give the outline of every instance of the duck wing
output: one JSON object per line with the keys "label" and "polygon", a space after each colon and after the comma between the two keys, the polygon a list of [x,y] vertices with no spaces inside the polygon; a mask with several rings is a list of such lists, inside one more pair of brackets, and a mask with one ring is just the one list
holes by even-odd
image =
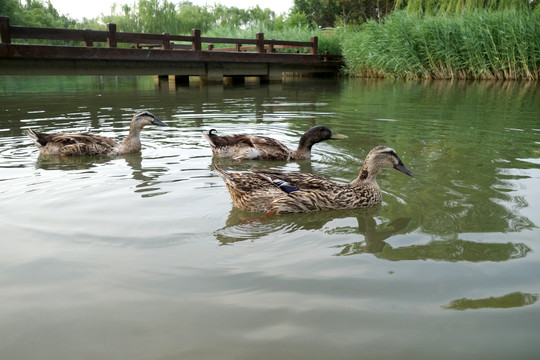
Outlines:
{"label": "duck wing", "polygon": [[290,149],[281,142],[275,139],[269,137],[257,136],[250,136],[250,141],[253,147],[259,154],[259,158],[263,159],[274,160],[289,160],[292,152]]}
{"label": "duck wing", "polygon": [[296,187],[300,190],[313,190],[332,191],[345,185],[344,184],[340,184],[329,180],[323,176],[309,173],[286,173],[264,170],[252,169],[251,171],[259,176],[271,181],[275,183],[279,181],[286,183],[287,185]]}
{"label": "duck wing", "polygon": [[207,133],[202,134],[211,146],[213,154],[216,156],[241,160],[242,159],[258,159],[281,160],[289,160],[292,151],[279,141],[269,137],[249,135],[240,134],[220,136],[216,134],[215,130],[212,130]]}
{"label": "duck wing", "polygon": [[29,129],[27,134],[36,144],[42,153],[47,154],[70,156],[73,155],[91,155],[108,154],[112,153],[119,144],[113,140],[103,136],[95,135],[88,133],[65,133],[51,134],[39,132]]}
{"label": "duck wing", "polygon": [[271,200],[265,211],[278,214],[307,212],[328,209],[342,209],[356,207],[356,203],[357,195],[352,187],[348,184],[337,183],[329,180],[322,176],[309,173],[285,173],[261,170],[251,170],[254,174],[271,182],[278,187],[283,192]]}
{"label": "duck wing", "polygon": [[117,142],[107,137],[85,133],[74,133],[72,134],[60,134],[52,138],[52,142],[59,142],[63,144],[60,150],[61,155],[69,156],[76,155],[108,155],[114,152],[114,151],[119,145]]}

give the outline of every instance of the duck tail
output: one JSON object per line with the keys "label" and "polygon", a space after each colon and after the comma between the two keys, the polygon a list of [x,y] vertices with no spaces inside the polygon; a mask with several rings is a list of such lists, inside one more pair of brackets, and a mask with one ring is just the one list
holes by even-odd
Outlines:
{"label": "duck tail", "polygon": [[219,135],[218,137],[217,132],[214,128],[207,132],[209,133],[203,133],[203,138],[212,146],[210,147],[214,147],[218,146],[217,143],[218,138],[219,140]]}
{"label": "duck tail", "polygon": [[218,174],[224,181],[225,183],[230,184],[232,185],[231,176],[230,178],[230,173],[229,173],[218,166],[216,165],[214,165],[214,169]]}
{"label": "duck tail", "polygon": [[34,142],[39,149],[45,145],[41,142],[42,140],[40,136],[40,133],[37,132],[32,129],[28,128],[30,129],[27,129],[27,134]]}

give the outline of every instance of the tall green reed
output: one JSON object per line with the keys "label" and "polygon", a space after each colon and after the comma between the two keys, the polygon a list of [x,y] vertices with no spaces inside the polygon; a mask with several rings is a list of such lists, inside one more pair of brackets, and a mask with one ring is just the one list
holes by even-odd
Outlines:
{"label": "tall green reed", "polygon": [[540,13],[509,10],[493,12],[482,11],[468,12],[458,16],[422,16],[399,11],[393,14],[381,24],[374,22],[367,22],[359,31],[343,36],[343,54],[351,74],[358,76],[373,76],[416,79],[420,78],[493,79],[540,79]]}

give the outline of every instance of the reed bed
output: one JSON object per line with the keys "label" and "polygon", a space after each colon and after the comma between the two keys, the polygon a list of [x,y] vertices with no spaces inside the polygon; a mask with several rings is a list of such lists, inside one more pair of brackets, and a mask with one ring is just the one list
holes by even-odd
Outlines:
{"label": "reed bed", "polygon": [[343,54],[351,75],[367,77],[383,77],[417,79],[527,79],[538,80],[540,76],[540,12],[506,10],[494,12],[483,11],[467,12],[457,16],[422,16],[400,11],[393,14],[382,23],[368,22],[358,31],[352,32],[343,37]]}

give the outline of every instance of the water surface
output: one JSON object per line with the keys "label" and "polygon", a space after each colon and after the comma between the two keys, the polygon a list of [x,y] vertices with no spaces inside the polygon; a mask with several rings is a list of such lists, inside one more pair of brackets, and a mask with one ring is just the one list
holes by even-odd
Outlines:
{"label": "water surface", "polygon": [[[188,88],[156,87],[152,78],[76,77],[0,77],[0,269],[0,356],[7,359],[376,359],[387,358],[414,359],[535,359],[539,357],[540,289],[540,86],[531,82],[404,82],[361,80],[291,80],[279,85]],[[389,168],[377,178],[383,190],[383,203],[375,208],[274,216],[259,222],[256,215],[233,208],[225,185],[212,169],[213,163],[238,172],[253,168],[314,172],[344,183],[355,178],[369,149],[382,144],[393,147],[414,175],[413,179]],[[24,131],[29,128],[45,131],[90,131],[122,140],[134,111],[146,108],[171,126],[144,128],[142,153],[115,158],[91,157],[68,159],[41,156]],[[294,147],[304,130],[321,123],[350,138],[316,144],[311,161],[285,162],[215,160],[200,134],[213,128],[222,134],[249,133],[272,136]]]}

